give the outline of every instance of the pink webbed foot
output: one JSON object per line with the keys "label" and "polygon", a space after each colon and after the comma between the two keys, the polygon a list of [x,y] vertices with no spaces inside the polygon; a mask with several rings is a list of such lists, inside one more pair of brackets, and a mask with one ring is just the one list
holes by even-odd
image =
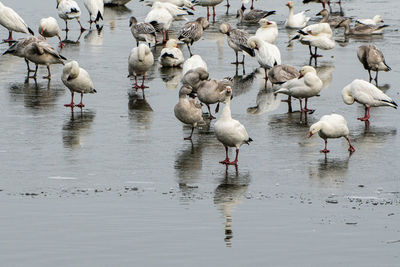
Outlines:
{"label": "pink webbed foot", "polygon": [[331,152],[327,149],[324,149],[319,151],[322,153],[327,153]]}
{"label": "pink webbed foot", "polygon": [[184,140],[192,140],[192,138],[190,137],[185,137]]}
{"label": "pink webbed foot", "polygon": [[355,152],[355,148],[352,146],[350,146],[348,150],[350,153],[351,153]]}
{"label": "pink webbed foot", "polygon": [[80,103],[76,105],[76,107],[83,108],[85,105],[82,103]]}
{"label": "pink webbed foot", "polygon": [[358,120],[363,121],[368,121],[370,117],[368,116],[363,117],[357,118]]}
{"label": "pink webbed foot", "polygon": [[60,42],[59,44],[59,48],[62,48],[66,46],[64,43]]}
{"label": "pink webbed foot", "polygon": [[233,165],[237,166],[238,161],[236,160],[228,163],[229,165]]}
{"label": "pink webbed foot", "polygon": [[219,163],[228,165],[229,164],[230,164],[229,158],[227,158],[224,160],[219,162]]}
{"label": "pink webbed foot", "polygon": [[73,108],[75,105],[73,102],[72,103],[66,104],[64,104],[65,107],[69,107]]}

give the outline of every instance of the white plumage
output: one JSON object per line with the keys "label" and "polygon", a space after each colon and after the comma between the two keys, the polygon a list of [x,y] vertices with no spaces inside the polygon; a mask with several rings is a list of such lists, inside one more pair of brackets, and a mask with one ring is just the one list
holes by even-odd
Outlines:
{"label": "white plumage", "polygon": [[384,21],[380,15],[376,15],[371,19],[358,19],[357,18],[356,23],[366,25],[375,26],[379,23],[381,22],[383,23]]}
{"label": "white plumage", "polygon": [[147,15],[144,22],[152,24],[157,31],[162,32],[163,36],[163,43],[164,41],[165,43],[168,38],[168,30],[170,27],[173,20],[173,17],[169,11],[158,2],[155,2],[153,6],[149,13]]}
{"label": "white plumage", "polygon": [[[144,86],[145,76],[146,73],[154,63],[154,58],[152,53],[150,49],[146,44],[142,43],[137,47],[133,48],[130,53],[128,60],[128,67],[129,77],[134,76],[135,80],[135,84],[133,88],[137,89],[139,88],[143,89],[147,86]],[[141,86],[138,86],[137,81],[137,76],[139,75],[143,75],[143,81]]]}
{"label": "white plumage", "polygon": [[260,26],[261,27],[257,29],[255,36],[260,38],[262,41],[274,44],[278,36],[278,28],[276,22],[272,21],[267,21],[269,20],[262,18],[259,22]]}
{"label": "white plumage", "polygon": [[178,44],[176,39],[171,39],[166,43],[166,47],[162,49],[160,55],[159,60],[160,64],[164,67],[173,67],[180,66],[184,61],[184,57],[182,51],[178,48]]}
{"label": "white plumage", "polygon": [[89,13],[90,19],[90,26],[92,23],[96,23],[96,26],[98,26],[98,22],[101,20],[99,19],[103,20],[104,8],[104,1],[102,0],[84,0],[84,4]]}
{"label": "white plumage", "polygon": [[294,2],[290,1],[285,5],[289,7],[289,15],[286,21],[285,22],[285,26],[286,28],[290,28],[297,29],[305,27],[310,18],[305,15],[305,11],[304,11],[294,14],[293,7],[293,3]]}
{"label": "white plumage", "polygon": [[202,59],[200,55],[193,55],[184,62],[183,66],[183,70],[182,74],[184,75],[190,70],[198,68],[203,68],[206,72],[207,70],[207,66],[206,62]]}
{"label": "white plumage", "polygon": [[4,5],[0,2],[0,24],[9,30],[9,38],[3,41],[12,41],[12,31],[24,33],[30,34],[29,33],[33,35],[33,31],[29,28],[22,18],[11,8]]}
{"label": "white plumage", "polygon": [[49,18],[42,18],[40,21],[39,29],[38,30],[41,35],[46,38],[50,38],[56,36],[57,36],[60,42],[60,47],[64,46],[63,45],[61,39],[61,32],[58,24],[56,19],[52,17],[47,17]]}
{"label": "white plumage", "polygon": [[85,30],[81,24],[80,19],[81,11],[79,5],[73,0],[57,0],[57,10],[59,17],[65,21],[66,27],[66,31],[68,31],[68,20],[76,19],[80,25],[81,31]]}

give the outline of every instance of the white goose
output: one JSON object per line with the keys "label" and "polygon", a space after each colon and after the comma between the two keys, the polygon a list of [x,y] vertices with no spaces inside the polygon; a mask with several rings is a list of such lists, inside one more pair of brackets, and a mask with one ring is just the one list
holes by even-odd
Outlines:
{"label": "white goose", "polygon": [[184,57],[182,52],[178,47],[178,43],[176,39],[171,39],[166,43],[166,47],[162,49],[160,55],[159,60],[160,64],[164,67],[176,67],[182,65],[184,61]]}
{"label": "white goose", "polygon": [[162,33],[163,35],[163,43],[164,43],[169,39],[168,36],[168,31],[170,27],[173,20],[173,17],[169,11],[163,7],[158,4],[156,4],[160,2],[156,2],[153,6],[149,13],[147,15],[145,19],[145,23],[150,23],[157,31]]}
{"label": "white goose", "polygon": [[188,99],[187,96],[192,93],[192,88],[189,86],[182,86],[179,92],[179,102],[175,105],[174,110],[175,117],[183,123],[188,124],[192,126],[191,133],[189,137],[184,138],[184,140],[191,140],[192,135],[194,130],[198,123],[203,122],[202,112],[201,108],[201,104],[196,102],[194,98]]}
{"label": "white goose", "polygon": [[153,5],[155,1],[162,2],[170,3],[172,4],[179,7],[186,7],[191,9],[194,10],[194,8],[192,2],[188,0],[150,0],[146,2],[150,3],[149,4]]}
{"label": "white goose", "polygon": [[80,26],[81,32],[85,31],[85,28],[81,25],[80,18],[81,13],[79,5],[73,0],[57,0],[57,6],[56,6],[59,17],[65,21],[65,25],[66,25],[65,31],[69,32],[68,25],[68,20],[76,19]]}
{"label": "white goose", "polygon": [[392,107],[396,109],[398,105],[388,96],[382,92],[382,91],[372,84],[363,80],[356,79],[342,89],[342,99],[347,105],[351,105],[355,102],[365,105],[365,113],[364,117],[357,118],[360,120],[363,121],[368,121],[370,117],[370,107],[388,106]]}
{"label": "white goose", "polygon": [[199,67],[205,69],[203,70],[208,71],[206,62],[202,59],[200,55],[194,55],[187,59],[186,59],[183,65],[183,75],[185,75],[189,70],[199,68]]}
{"label": "white goose", "polygon": [[258,37],[257,36],[253,36],[248,39],[248,46],[253,49],[255,50],[256,58],[261,67],[264,68],[265,72],[265,76],[266,82],[268,79],[268,69],[271,69],[273,66],[282,64],[281,63],[281,55],[279,50],[277,46],[263,41]]}
{"label": "white goose", "polygon": [[[148,88],[144,84],[146,71],[147,72],[154,63],[154,58],[152,53],[149,47],[146,44],[142,43],[137,47],[133,48],[130,53],[128,60],[128,69],[129,73],[128,77],[134,76],[135,80],[135,85],[132,87],[136,89],[141,88],[144,93],[144,88]],[[137,84],[137,75],[143,75],[143,79],[141,87]]]}
{"label": "white goose", "polygon": [[360,19],[356,20],[356,23],[365,25],[376,26],[379,22],[384,23],[384,21],[380,15],[376,15],[371,19]]}
{"label": "white goose", "polygon": [[9,35],[8,39],[3,40],[6,42],[13,41],[12,34],[13,31],[18,32],[30,34],[34,35],[33,31],[29,28],[22,18],[12,9],[11,8],[4,5],[0,2],[0,25],[1,25],[8,29],[9,33]]}
{"label": "white goose", "polygon": [[90,24],[90,28],[92,23],[95,23],[97,28],[99,28],[98,22],[99,24],[100,19],[103,20],[104,8],[104,1],[102,0],[84,0],[84,4],[89,13],[90,18],[89,22]]}
{"label": "white goose", "polygon": [[47,17],[49,18],[42,18],[40,21],[39,29],[38,30],[40,34],[41,35],[46,38],[50,38],[56,36],[57,36],[60,42],[60,46],[59,44],[60,47],[66,46],[62,43],[61,36],[61,32],[58,24],[56,19],[52,17]]}
{"label": "white goose", "polygon": [[286,28],[299,29],[305,27],[310,18],[305,15],[305,11],[304,11],[294,14],[293,7],[294,6],[292,1],[289,1],[286,5],[289,9],[289,15],[286,21],[285,22],[285,26]]}
{"label": "white goose", "polygon": [[[323,56],[316,53],[318,48],[325,50],[329,50],[335,48],[335,42],[332,38],[332,31],[328,23],[318,23],[320,24],[310,25],[298,31],[300,33],[291,40],[295,39],[299,39],[300,43],[304,45],[308,45],[309,47],[310,57],[315,58]],[[315,49],[313,54],[311,49],[313,46]]]}
{"label": "white goose", "polygon": [[349,145],[348,151],[353,152],[355,151],[354,147],[351,144],[349,137],[349,130],[347,126],[347,122],[342,115],[334,114],[326,115],[322,116],[320,120],[312,125],[311,126],[308,134],[308,138],[317,133],[323,140],[324,138],[325,148],[319,152],[323,153],[329,153],[329,150],[327,148],[327,138],[339,138],[344,137],[347,141]]}
{"label": "white goose", "polygon": [[[220,117],[219,117],[214,126],[215,135],[220,142],[225,146],[226,156],[225,160],[221,161],[222,164],[237,165],[238,161],[239,149],[243,144],[249,144],[252,140],[249,136],[245,128],[239,121],[232,119],[230,107],[230,102],[232,95],[232,90],[230,86],[228,86],[223,93],[225,94],[225,101],[224,99],[225,106]],[[228,155],[228,147],[236,147],[236,155],[235,160],[231,162]]]}
{"label": "white goose", "polygon": [[[153,3],[152,8],[159,7],[161,7],[167,10],[172,15],[174,20],[187,20],[184,16],[188,15],[192,15],[193,13],[184,8],[178,6],[174,4],[169,2],[157,1]],[[190,6],[193,7],[193,5]]]}
{"label": "white goose", "polygon": [[260,38],[262,41],[274,44],[278,36],[278,30],[276,22],[272,21],[267,21],[269,20],[262,18],[259,22],[260,26],[261,27],[257,29],[255,36]]}
{"label": "white goose", "polygon": [[[80,68],[78,62],[72,61],[64,65],[61,79],[65,86],[68,87],[71,92],[71,103],[63,105],[72,108],[75,106],[82,108],[84,107],[83,101],[83,95],[89,93],[94,93],[98,92],[94,88],[93,83],[87,71],[82,68]],[[81,94],[81,100],[79,104],[75,105],[74,100],[74,93],[76,92]]]}
{"label": "white goose", "polygon": [[[300,112],[305,112],[312,111],[307,108],[307,102],[310,97],[318,96],[323,87],[323,83],[317,75],[316,71],[313,67],[309,66],[303,66],[300,70],[300,76],[284,83],[279,90],[276,91],[275,94],[282,93],[299,99],[300,105]],[[302,99],[305,98],[305,105],[303,109],[302,105]]]}

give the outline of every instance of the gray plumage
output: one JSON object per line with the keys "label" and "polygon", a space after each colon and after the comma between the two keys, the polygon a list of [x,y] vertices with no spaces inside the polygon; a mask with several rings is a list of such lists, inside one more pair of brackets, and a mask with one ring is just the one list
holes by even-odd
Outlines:
{"label": "gray plumage", "polygon": [[130,28],[131,26],[131,32],[137,42],[137,47],[139,43],[139,41],[144,41],[150,45],[151,43],[155,44],[156,42],[156,29],[154,28],[152,24],[143,22],[139,23],[135,17],[131,17],[129,23]]}
{"label": "gray plumage", "polygon": [[192,55],[189,44],[192,45],[201,38],[203,34],[203,30],[209,27],[209,23],[205,17],[200,17],[194,21],[191,22],[187,22],[181,29],[178,34],[178,39],[186,43],[190,54],[191,57]]}
{"label": "gray plumage", "polygon": [[275,14],[276,11],[267,11],[256,9],[254,9],[246,13],[241,9],[238,9],[237,12],[237,16],[235,17],[239,18],[241,23],[258,23],[259,20],[268,16],[271,15]]}
{"label": "gray plumage", "polygon": [[377,82],[378,74],[379,71],[389,71],[392,69],[386,64],[385,59],[383,53],[374,45],[363,45],[358,48],[357,52],[357,56],[359,60],[363,65],[364,69],[368,71],[370,81],[372,80],[371,71],[371,70],[376,72],[375,82]]}
{"label": "gray plumage", "polygon": [[183,77],[181,81],[184,86],[190,86],[195,94],[201,82],[208,79],[209,78],[209,74],[204,68],[198,67],[200,68],[193,69],[188,71]]}

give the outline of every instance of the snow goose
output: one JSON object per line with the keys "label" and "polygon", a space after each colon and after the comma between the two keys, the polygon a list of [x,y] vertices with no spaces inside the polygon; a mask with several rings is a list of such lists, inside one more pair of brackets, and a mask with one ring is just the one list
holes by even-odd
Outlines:
{"label": "snow goose", "polygon": [[104,0],[104,5],[107,6],[123,6],[127,4],[127,3],[131,1],[132,0]]}
{"label": "snow goose", "polygon": [[68,25],[68,20],[76,19],[80,26],[81,32],[85,31],[85,28],[81,25],[80,18],[81,12],[78,4],[73,0],[57,0],[57,10],[59,17],[65,21],[65,25],[66,25],[65,31],[69,32]]}
{"label": "snow goose", "polygon": [[191,69],[185,73],[181,80],[182,84],[185,85],[189,85],[192,89],[193,92],[196,93],[199,87],[201,82],[208,79],[209,78],[209,74],[204,68],[200,67],[192,69]]}
{"label": "snow goose", "polygon": [[35,42],[43,41],[46,40],[42,37],[40,36],[38,37],[34,36],[30,36],[28,37],[19,39],[10,47],[3,53],[3,55],[8,54],[10,54],[19,57],[24,58],[27,65],[28,74],[34,71],[30,69],[29,65],[29,61],[26,59],[25,54],[25,49],[30,43]]}
{"label": "snow goose", "polygon": [[264,68],[265,72],[265,78],[267,83],[268,77],[268,69],[271,69],[273,66],[282,64],[281,63],[281,55],[279,49],[273,44],[271,44],[267,42],[262,41],[259,37],[253,36],[248,39],[248,46],[253,49],[255,50],[256,58],[261,67]]}
{"label": "snow goose", "polygon": [[192,2],[188,0],[150,0],[149,3],[149,4],[153,5],[155,1],[160,2],[164,2],[172,4],[178,7],[186,7],[190,9],[194,10],[194,7]]}
{"label": "snow goose", "polygon": [[174,20],[188,20],[183,16],[188,15],[193,15],[193,13],[189,11],[185,8],[182,8],[174,4],[168,2],[164,2],[156,1],[152,6],[152,8],[157,7],[161,7],[167,10],[172,16]]}
{"label": "snow goose", "polygon": [[[239,149],[243,144],[248,144],[253,140],[249,137],[247,132],[244,126],[238,121],[233,119],[231,115],[230,105],[230,101],[232,96],[232,90],[230,86],[227,86],[225,90],[221,94],[225,97],[223,101],[225,105],[221,115],[216,122],[214,126],[215,135],[218,140],[224,145],[226,153],[226,159],[219,163],[230,165],[237,165],[238,161]],[[236,147],[236,155],[235,160],[231,162],[228,155],[228,147]]]}
{"label": "snow goose", "polygon": [[104,1],[102,0],[84,0],[84,4],[89,13],[90,18],[89,22],[91,28],[91,24],[94,23],[96,24],[96,28],[98,29],[100,28],[98,24],[101,18],[101,20],[103,20],[104,8]]}
{"label": "snow goose", "polygon": [[[94,93],[98,92],[94,88],[93,83],[87,71],[82,68],[80,68],[78,62],[74,61],[66,63],[63,69],[62,75],[61,79],[65,86],[68,87],[71,93],[71,101],[69,104],[65,104],[64,106],[73,108],[75,106],[82,108],[84,107],[83,101],[83,95],[89,93]],[[79,104],[75,105],[74,101],[74,93],[81,93],[81,100]]]}
{"label": "snow goose", "polygon": [[[154,58],[152,53],[149,47],[145,44],[141,43],[138,47],[133,48],[130,53],[128,60],[128,70],[129,74],[128,77],[134,76],[135,80],[135,85],[132,87],[136,89],[141,88],[144,93],[144,88],[148,88],[144,84],[146,71],[147,72],[154,63]],[[143,75],[143,79],[141,87],[137,84],[137,75]]]}
{"label": "snow goose", "polygon": [[140,23],[139,24],[137,20],[134,16],[130,17],[129,25],[131,29],[131,32],[137,43],[137,47],[139,45],[139,41],[143,41],[147,43],[150,47],[151,44],[156,44],[156,31],[154,27],[149,23],[144,22]]}
{"label": "snow goose", "polygon": [[356,26],[352,28],[350,26],[351,18],[347,18],[339,23],[335,28],[341,28],[341,27],[345,28],[344,34],[347,35],[374,35],[381,34],[383,33],[383,29],[389,26],[389,25],[374,26],[368,25],[362,25]]}
{"label": "snow goose", "polygon": [[208,20],[210,16],[209,9],[211,6],[213,10],[213,21],[215,21],[216,12],[215,11],[215,6],[223,2],[223,0],[196,0],[195,3],[196,4],[200,6],[207,7],[207,18]]}
{"label": "snow goose", "polygon": [[30,34],[34,35],[33,31],[29,28],[22,18],[11,8],[4,5],[0,2],[0,25],[1,25],[8,29],[9,33],[9,35],[8,39],[3,40],[7,42],[13,41],[12,34],[13,31],[18,32]]}
{"label": "snow goose", "polygon": [[203,30],[208,28],[209,27],[209,23],[205,17],[200,17],[195,20],[196,21],[188,22],[187,22],[181,29],[178,34],[178,40],[183,41],[187,45],[190,55],[191,56],[192,56],[192,52],[191,52],[189,44],[192,45],[201,38],[203,34]]}
{"label": "snow goose", "polygon": [[297,29],[305,27],[310,18],[305,15],[305,11],[304,11],[294,14],[293,7],[294,6],[292,1],[288,1],[286,5],[289,9],[289,15],[286,21],[285,22],[285,27],[288,28]]}
{"label": "snow goose", "polygon": [[[310,97],[318,96],[323,87],[323,83],[317,75],[316,71],[313,67],[309,66],[303,66],[300,70],[300,77],[292,79],[282,84],[281,88],[275,92],[275,94],[282,93],[299,99],[300,107],[300,112],[305,113],[313,110],[307,109],[307,102]],[[303,97],[305,100],[305,105],[303,109],[302,102]]]}
{"label": "snow goose", "polygon": [[308,134],[308,138],[317,133],[323,140],[324,138],[325,148],[319,152],[323,153],[329,153],[329,150],[327,148],[327,138],[339,138],[344,137],[347,141],[349,145],[348,151],[353,152],[355,151],[354,147],[351,144],[349,137],[349,130],[347,126],[347,122],[342,115],[334,114],[326,115],[322,116],[320,120],[312,125],[311,126]]}
{"label": "snow goose", "polygon": [[51,45],[44,41],[40,42],[32,42],[25,47],[24,53],[26,59],[36,64],[35,73],[31,78],[36,78],[38,67],[38,65],[46,65],[48,70],[48,76],[44,76],[43,78],[51,80],[50,64],[64,64],[64,60],[66,60],[66,58],[59,54]]}
{"label": "snow goose", "polygon": [[194,69],[200,67],[207,71],[207,66],[206,62],[202,59],[200,55],[194,55],[187,59],[186,59],[183,65],[183,75],[187,73],[189,70]]}
{"label": "snow goose", "polygon": [[398,105],[388,96],[382,92],[382,91],[372,84],[363,80],[356,79],[342,89],[342,98],[345,104],[350,105],[357,102],[365,106],[365,116],[357,119],[364,121],[368,121],[370,117],[370,107],[388,106],[392,107],[396,109]]}
{"label": "snow goose", "polygon": [[236,58],[236,62],[232,62],[232,64],[244,64],[244,58],[245,56],[243,52],[243,57],[242,62],[238,61],[238,51],[245,52],[254,58],[255,54],[255,53],[254,49],[250,48],[247,43],[250,36],[249,35],[245,30],[239,29],[232,29],[231,25],[228,23],[222,23],[219,28],[220,32],[227,35],[227,40],[228,44],[235,52]]}
{"label": "snow goose", "polygon": [[202,112],[201,108],[201,104],[196,102],[193,98],[188,99],[187,96],[192,93],[192,88],[189,86],[182,86],[179,92],[179,102],[175,105],[174,110],[175,117],[183,123],[188,124],[192,126],[191,133],[189,137],[184,138],[184,140],[191,140],[194,129],[198,123],[203,122]]}
{"label": "snow goose", "polygon": [[328,23],[330,26],[335,27],[342,21],[347,18],[345,18],[341,16],[331,16],[328,10],[327,9],[322,9],[318,14],[317,12],[316,16],[322,16],[322,18],[319,23]]}
{"label": "snow goose", "polygon": [[375,81],[377,84],[378,75],[378,71],[390,71],[391,69],[386,63],[382,52],[374,45],[363,45],[358,48],[357,52],[357,56],[359,60],[363,65],[365,70],[368,70],[369,75],[369,79],[370,83],[372,81],[371,70],[376,72]]}
{"label": "snow goose", "polygon": [[278,30],[276,22],[272,21],[267,21],[269,20],[262,18],[259,22],[260,26],[257,30],[255,36],[259,37],[262,40],[269,43],[274,44],[278,36]]}
{"label": "snow goose", "polygon": [[145,19],[145,23],[150,23],[157,31],[162,33],[163,35],[163,43],[165,43],[168,39],[168,30],[170,27],[173,20],[173,16],[171,14],[168,10],[156,3],[155,2],[153,6],[149,13],[147,15]]}
{"label": "snow goose", "polygon": [[181,65],[184,61],[184,57],[182,52],[178,47],[178,43],[176,39],[171,39],[166,43],[166,47],[162,49],[160,55],[159,60],[160,64],[164,67],[176,67]]}
{"label": "snow goose", "polygon": [[237,10],[237,16],[235,17],[239,18],[240,23],[253,24],[254,24],[258,23],[260,19],[267,17],[267,16],[275,14],[276,11],[267,11],[256,9],[250,11],[245,14],[244,15],[244,11],[242,9],[238,9],[240,10]]}
{"label": "snow goose", "polygon": [[360,19],[356,20],[356,23],[365,25],[376,26],[379,22],[384,23],[384,21],[380,15],[376,15],[371,19]]}
{"label": "snow goose", "polygon": [[42,18],[40,21],[39,30],[38,30],[40,34],[41,35],[46,38],[50,38],[56,36],[57,36],[60,42],[59,46],[61,47],[66,46],[62,43],[61,36],[61,32],[58,24],[56,19],[52,17],[47,17],[49,18]]}

